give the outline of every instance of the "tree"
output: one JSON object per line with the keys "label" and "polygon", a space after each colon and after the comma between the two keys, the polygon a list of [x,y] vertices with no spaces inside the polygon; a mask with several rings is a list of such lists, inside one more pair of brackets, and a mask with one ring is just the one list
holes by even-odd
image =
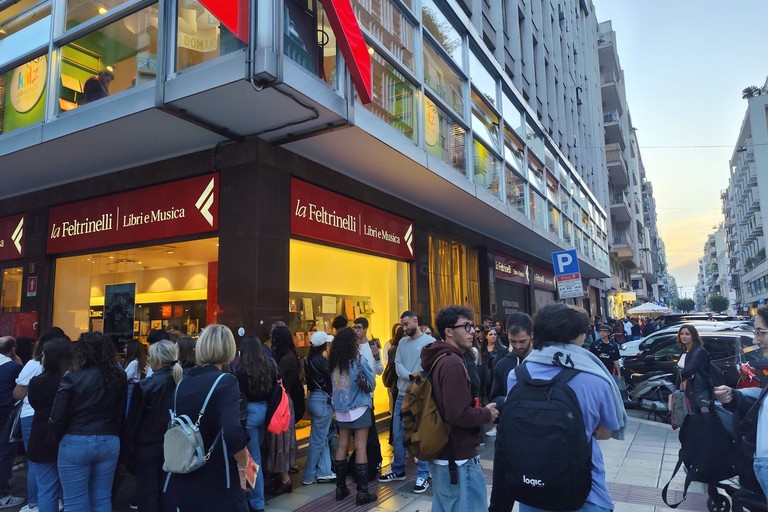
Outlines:
{"label": "tree", "polygon": [[695,307],[695,303],[693,299],[687,298],[683,298],[676,301],[674,305],[675,309],[680,310],[686,313],[692,311]]}
{"label": "tree", "polygon": [[727,298],[720,295],[714,295],[709,298],[708,303],[709,310],[719,313],[728,309],[730,303]]}
{"label": "tree", "polygon": [[753,85],[745,88],[742,92],[742,99],[747,99],[751,97],[762,96],[760,95],[768,93],[767,87],[760,87]]}

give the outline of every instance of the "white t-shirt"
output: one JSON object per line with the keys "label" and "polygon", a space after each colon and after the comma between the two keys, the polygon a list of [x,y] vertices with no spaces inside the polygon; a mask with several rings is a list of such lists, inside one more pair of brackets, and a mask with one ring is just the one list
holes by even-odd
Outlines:
{"label": "white t-shirt", "polygon": [[[16,385],[28,386],[32,378],[43,373],[43,368],[41,362],[31,359],[26,363],[16,380]],[[20,417],[29,417],[34,415],[34,410],[29,403],[28,397],[28,393],[24,396],[22,408],[20,413]]]}

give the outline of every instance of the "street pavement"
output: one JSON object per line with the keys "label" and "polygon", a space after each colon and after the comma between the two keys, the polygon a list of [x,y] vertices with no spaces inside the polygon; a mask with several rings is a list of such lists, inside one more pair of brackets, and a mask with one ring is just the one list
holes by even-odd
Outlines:
{"label": "street pavement", "polygon": [[[607,481],[617,512],[652,512],[671,509],[665,506],[661,498],[661,490],[670,478],[678,456],[679,445],[677,433],[665,424],[644,419],[647,414],[632,410],[625,441],[608,440],[600,442],[606,468]],[[334,500],[334,484],[301,485],[302,475],[305,460],[300,446],[299,472],[291,475],[294,485],[292,493],[268,498],[266,510],[270,512],[366,511],[430,512],[431,508],[431,488],[422,494],[412,493],[415,476],[415,465],[409,461],[407,465],[408,480],[385,484],[373,481],[369,488],[379,496],[378,501],[366,506],[356,507],[354,501],[354,485],[350,477],[349,484],[352,494],[341,503]],[[690,485],[687,500],[677,509],[685,511],[707,511],[705,485],[698,483]],[[129,475],[123,480],[113,502],[115,512],[129,512],[134,486],[134,479]],[[488,437],[479,451],[490,498],[494,438]],[[12,495],[26,496],[26,469],[14,471],[12,482]],[[682,469],[670,486],[672,500],[679,501],[684,481]],[[391,449],[388,443],[388,431],[384,429],[380,433],[385,468],[391,461]],[[20,507],[6,510],[18,511]]]}

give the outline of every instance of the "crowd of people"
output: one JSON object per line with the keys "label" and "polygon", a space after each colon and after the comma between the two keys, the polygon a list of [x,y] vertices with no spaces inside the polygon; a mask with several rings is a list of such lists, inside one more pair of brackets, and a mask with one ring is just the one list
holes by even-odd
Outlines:
{"label": "crowd of people", "polygon": [[[548,510],[528,503],[509,481],[510,462],[500,454],[520,426],[511,420],[531,379],[554,383],[562,371],[581,412],[579,427],[587,439],[621,439],[627,421],[617,384],[617,328],[627,335],[623,321],[591,320],[582,308],[554,303],[540,309],[535,320],[523,313],[509,314],[506,325],[485,316],[481,325],[474,325],[475,312],[463,306],[446,306],[435,314],[436,326],[422,325],[413,311],[404,311],[385,345],[369,338],[367,318],[335,318],[332,333],[313,332],[308,357],[299,359],[291,331],[280,321],[271,326],[268,345],[255,336],[245,336],[237,345],[230,328],[215,323],[204,328],[197,340],[157,330],[148,335],[148,346],[132,340],[119,355],[112,340],[98,332],[84,334],[72,342],[60,328],[47,329],[37,341],[0,336],[0,509],[20,506],[25,499],[9,495],[11,468],[21,443],[29,462],[26,511],[110,511],[114,489],[119,486],[123,467],[137,476],[132,507],[142,511],[235,510],[262,511],[266,496],[293,492],[290,472],[296,472],[296,424],[307,410],[311,423],[303,485],[336,483],[335,500],[349,499],[348,476],[354,480],[356,505],[372,504],[378,498],[368,485],[373,478],[384,484],[405,480],[407,446],[401,412],[413,372],[429,372],[436,408],[451,431],[441,453],[431,460],[416,460],[415,494],[433,488],[433,511],[483,510],[489,503],[477,449],[488,438],[498,437],[489,511],[511,511],[517,500],[522,511]],[[693,325],[683,324],[679,330],[681,387],[691,401],[693,414],[708,413],[715,400],[754,416],[756,453],[754,469],[761,486],[768,487],[766,441],[760,433],[763,411],[752,406],[766,395],[758,390],[737,390],[713,384],[709,358]],[[165,473],[163,443],[171,412],[197,418],[207,460],[201,468],[185,473]],[[580,510],[612,511],[599,444],[588,442],[590,480]],[[380,473],[382,459],[375,422],[373,395],[379,375],[390,397],[392,466]],[[288,428],[278,433],[266,430],[282,390],[287,394],[291,418]],[[755,342],[768,358],[768,309],[762,308],[756,317]],[[249,455],[259,467],[254,485],[245,485]],[[581,348],[589,335],[596,338],[587,351]]]}

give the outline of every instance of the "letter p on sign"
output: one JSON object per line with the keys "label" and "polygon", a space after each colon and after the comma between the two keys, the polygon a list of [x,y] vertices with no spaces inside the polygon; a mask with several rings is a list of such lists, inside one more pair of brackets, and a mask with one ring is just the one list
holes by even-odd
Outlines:
{"label": "letter p on sign", "polygon": [[569,251],[552,252],[552,258],[554,270],[556,276],[574,274],[580,273],[577,255],[575,250],[567,250]]}

